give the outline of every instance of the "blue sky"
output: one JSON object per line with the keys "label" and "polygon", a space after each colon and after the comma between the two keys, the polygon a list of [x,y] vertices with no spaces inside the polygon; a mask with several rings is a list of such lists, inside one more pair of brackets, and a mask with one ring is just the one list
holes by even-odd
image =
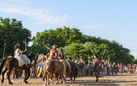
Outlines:
{"label": "blue sky", "polygon": [[0,16],[4,18],[8,17],[9,18],[17,18],[17,20],[22,20],[23,26],[28,29],[32,31],[32,35],[34,36],[37,32],[41,32],[45,30],[46,29],[55,29],[59,27],[67,26],[72,28],[73,27],[80,29],[83,34],[94,36],[116,41],[123,45],[125,47],[131,50],[131,54],[135,56],[137,59],[137,38],[136,40],[137,34],[137,10],[136,12],[137,6],[137,0],[0,0]]}

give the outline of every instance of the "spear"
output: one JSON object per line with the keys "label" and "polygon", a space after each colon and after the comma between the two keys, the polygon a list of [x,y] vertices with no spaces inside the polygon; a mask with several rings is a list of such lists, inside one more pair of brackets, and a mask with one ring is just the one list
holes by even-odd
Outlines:
{"label": "spear", "polygon": [[4,58],[5,51],[6,45],[6,43],[4,43],[4,47],[3,56],[3,60]]}
{"label": "spear", "polygon": [[27,42],[25,38],[25,49],[27,49]]}

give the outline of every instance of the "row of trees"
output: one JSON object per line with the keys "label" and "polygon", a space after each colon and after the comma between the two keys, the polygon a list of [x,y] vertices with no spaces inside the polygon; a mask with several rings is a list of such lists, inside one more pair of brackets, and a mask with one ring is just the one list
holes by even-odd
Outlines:
{"label": "row of trees", "polygon": [[[125,64],[130,63],[132,63],[134,58],[131,54],[130,56],[130,50],[126,48],[125,49],[122,45],[115,41],[110,41],[106,39],[103,39],[99,37],[91,36],[86,35],[81,33],[79,29],[75,28],[71,28],[63,26],[65,27],[61,28],[58,28],[54,30],[52,29],[46,30],[43,32],[37,33],[37,35],[33,37],[32,36],[33,46],[39,46],[39,49],[40,51],[36,51],[40,53],[42,51],[40,50],[44,50],[42,44],[40,44],[44,41],[47,45],[51,47],[52,45],[56,44],[57,46],[57,48],[63,48],[66,54],[66,58],[70,57],[70,56],[75,58],[76,59],[80,59],[80,56],[84,57],[84,59],[88,59],[86,58],[91,57],[95,55],[96,55],[100,58],[99,59],[109,60],[108,61],[120,63],[121,62]],[[46,48],[45,51],[46,52],[47,52]]]}
{"label": "row of trees", "polygon": [[83,34],[81,33],[79,29],[75,28],[64,27],[62,28],[58,28],[54,30],[52,29],[46,30],[42,32],[37,32],[36,36],[35,36],[31,38],[31,31],[23,27],[22,22],[15,19],[11,19],[7,18],[3,19],[4,18],[0,18],[0,38],[1,36],[0,43],[1,43],[0,48],[0,57],[2,57],[2,55],[4,44],[5,43],[7,44],[6,48],[6,52],[5,56],[12,55],[14,54],[14,47],[16,43],[20,43],[21,45],[21,49],[24,49],[24,40],[26,39],[28,42],[32,40],[33,44],[31,47],[28,47],[28,52],[26,53],[33,52],[34,54],[39,53],[46,53],[50,52],[41,44],[43,41],[50,47],[55,44],[55,46],[56,44],[58,49],[63,48],[65,53],[66,53],[65,56],[66,60],[69,56],[74,57],[76,59],[80,59],[80,57],[83,57],[83,59],[87,60],[87,58],[96,55],[101,59],[107,60],[107,61],[120,63],[121,62],[125,64],[129,63],[133,63],[134,58],[131,54],[130,56],[130,50],[126,48],[125,49],[122,45],[115,41],[110,41],[106,39],[103,39],[99,37],[91,36]]}

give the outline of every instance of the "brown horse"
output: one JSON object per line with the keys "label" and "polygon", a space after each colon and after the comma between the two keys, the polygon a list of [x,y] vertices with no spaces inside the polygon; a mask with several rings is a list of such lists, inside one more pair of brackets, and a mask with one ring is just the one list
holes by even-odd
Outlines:
{"label": "brown horse", "polygon": [[[37,63],[42,62],[42,64],[45,64],[46,59],[49,57],[50,53],[46,54],[47,55],[40,54],[38,57]],[[39,70],[37,65],[37,76],[39,74]],[[44,80],[45,78],[43,73],[43,75],[43,81],[46,81]]]}
{"label": "brown horse", "polygon": [[98,62],[96,63],[95,72],[96,82],[98,82],[98,77],[101,77],[103,75],[104,63],[102,62]]}
{"label": "brown horse", "polygon": [[[45,80],[45,85],[48,85],[50,83],[48,81],[50,73],[51,74],[59,74],[57,75],[61,76],[61,77],[63,80],[64,85],[66,82],[66,67],[64,63],[62,62],[55,61],[54,59],[49,58],[45,61],[47,62],[45,63],[43,68],[44,74],[46,81]],[[58,82],[57,78],[55,84],[59,83]],[[53,70],[54,67],[54,72]],[[57,76],[56,75],[56,77],[57,77]]]}
{"label": "brown horse", "polygon": [[[71,66],[70,77],[69,75],[70,79],[71,83],[73,80],[74,82],[76,78],[78,74],[78,65],[74,62],[70,60],[67,60],[67,61]],[[74,80],[72,79],[73,77],[74,79]]]}
{"label": "brown horse", "polygon": [[60,60],[59,61],[64,63],[66,67],[66,77],[70,77],[71,70],[71,66],[69,62],[62,59]]}
{"label": "brown horse", "polygon": [[[27,83],[28,83],[27,80],[29,78],[30,74],[30,68],[26,67],[26,65],[20,66],[19,67],[18,60],[17,59],[11,56],[11,58],[7,58],[2,61],[0,68],[0,75],[2,71],[2,81],[1,79],[2,84],[4,81],[4,75],[7,70],[8,70],[7,76],[9,83],[9,84],[13,84],[10,79],[10,75],[13,68],[18,69],[25,70],[25,77],[24,82]],[[34,56],[31,52],[27,57],[29,58],[32,63],[32,60],[35,60]],[[2,70],[4,66],[5,67],[5,71],[4,69],[3,73]]]}

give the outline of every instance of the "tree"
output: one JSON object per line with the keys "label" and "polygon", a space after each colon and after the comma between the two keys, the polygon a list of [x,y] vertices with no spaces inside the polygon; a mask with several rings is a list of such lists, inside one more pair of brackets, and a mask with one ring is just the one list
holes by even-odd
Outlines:
{"label": "tree", "polygon": [[21,21],[17,21],[17,20],[13,18],[14,19],[5,18],[4,20],[1,16],[0,19],[0,38],[1,36],[0,41],[1,45],[0,46],[0,53],[1,51],[0,55],[1,59],[3,55],[2,55],[4,44],[5,43],[6,43],[5,56],[12,55],[14,55],[14,47],[16,43],[20,43],[21,47],[21,49],[24,49],[25,46],[24,42],[26,38],[27,42],[28,42],[30,41],[31,33],[28,29],[24,28]]}
{"label": "tree", "polygon": [[[84,53],[84,57],[85,61],[88,57],[91,57],[95,55],[97,55],[100,60],[103,59],[107,61],[113,62],[126,64],[129,63],[133,62],[133,58],[134,59],[132,55],[130,55],[130,50],[126,48],[125,49],[122,45],[115,41],[110,41],[106,39],[102,39],[101,37],[98,37],[86,35],[81,33],[79,29],[75,28],[71,28],[63,26],[65,27],[61,28],[58,28],[54,30],[54,29],[45,30],[44,32],[38,32],[37,35],[32,38],[33,44],[33,46],[31,47],[38,46],[39,46],[39,49],[41,50],[43,46],[41,46],[41,42],[43,41],[50,47],[55,44],[56,46],[57,44],[57,48],[63,48],[65,52],[67,57],[69,57],[70,56],[75,58],[76,59],[83,55]],[[39,52],[44,52],[42,51],[36,51]],[[45,53],[47,51],[45,50],[44,50]]]}

